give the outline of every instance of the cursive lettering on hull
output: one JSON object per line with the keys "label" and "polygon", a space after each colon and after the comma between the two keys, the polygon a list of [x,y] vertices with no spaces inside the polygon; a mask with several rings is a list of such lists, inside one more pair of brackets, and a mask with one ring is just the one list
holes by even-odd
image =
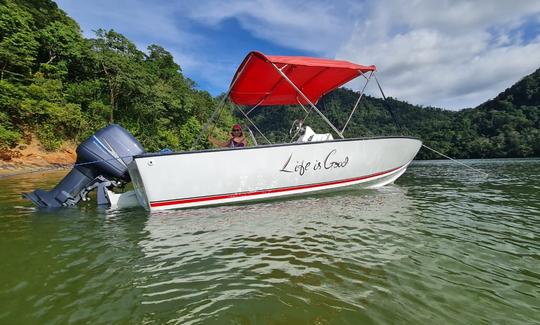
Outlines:
{"label": "cursive lettering on hull", "polygon": [[296,173],[301,176],[302,176],[309,172],[315,172],[323,170],[328,170],[344,168],[348,165],[349,161],[348,155],[343,158],[338,158],[337,149],[332,149],[324,158],[312,160],[293,160],[293,154],[292,152],[280,170],[281,172],[290,173]]}

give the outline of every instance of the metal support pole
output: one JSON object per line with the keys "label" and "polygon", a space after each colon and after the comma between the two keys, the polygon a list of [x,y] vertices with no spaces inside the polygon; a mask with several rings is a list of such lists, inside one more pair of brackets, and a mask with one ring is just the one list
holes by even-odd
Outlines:
{"label": "metal support pole", "polygon": [[382,96],[385,101],[387,100],[387,99],[381,86],[376,76],[374,75],[375,80]]}
{"label": "metal support pole", "polygon": [[229,94],[231,89],[232,89],[232,84],[231,86],[227,92],[223,97],[221,101],[216,109],[213,113],[209,120],[204,124],[202,129],[193,145],[192,146],[190,150],[193,150],[199,143],[202,137],[206,132],[208,128],[208,126],[212,123],[218,112],[220,112],[223,107],[224,107],[224,103]]}
{"label": "metal support pole", "polygon": [[259,105],[263,102],[265,98],[262,99],[253,107],[245,114],[248,115],[258,107],[259,107]]}
{"label": "metal support pole", "polygon": [[[367,78],[363,88],[362,89],[360,95],[355,104],[353,109],[346,122],[341,131],[343,133],[345,130],[352,117],[355,112],[360,101],[363,96],[365,89],[371,78],[373,74],[373,71],[371,71],[371,72],[368,78]],[[362,74],[361,72],[362,76],[364,76],[363,72]]]}
{"label": "metal support pole", "polygon": [[297,102],[303,109],[308,115],[310,111],[308,111],[305,107],[300,101],[297,97]]}
{"label": "metal support pole", "polygon": [[233,106],[239,110],[243,115],[251,124],[261,135],[269,144],[272,144],[272,142],[266,138],[266,137],[255,124],[247,115],[241,108],[233,103]]}
{"label": "metal support pole", "polygon": [[236,77],[231,84],[229,88],[210,118],[203,126],[203,127],[196,140],[192,146],[190,150],[193,150],[199,143],[202,137],[206,132],[208,127],[212,122],[216,116],[218,112],[222,111],[221,110],[224,106],[225,101],[228,97],[233,87],[243,72],[245,67],[251,58],[251,55],[246,62],[246,63],[242,68],[242,69],[236,76]]}
{"label": "metal support pole", "polygon": [[392,118],[396,126],[399,128],[400,126],[395,116],[391,107],[388,102],[383,90],[375,74],[374,76],[375,80],[382,96],[384,100],[384,103]]}
{"label": "metal support pole", "polygon": [[339,137],[343,139],[344,138],[342,134],[326,117],[305,95],[286,75],[283,71],[276,66],[273,62],[270,62],[276,70],[303,98],[303,99],[307,101],[310,105],[321,117],[336,133]]}

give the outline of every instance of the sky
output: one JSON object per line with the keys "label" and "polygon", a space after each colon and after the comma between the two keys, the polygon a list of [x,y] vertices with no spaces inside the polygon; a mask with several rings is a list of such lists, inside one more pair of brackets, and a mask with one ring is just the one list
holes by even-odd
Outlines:
{"label": "sky", "polygon": [[[196,82],[198,88],[217,95],[226,91],[237,67],[250,51],[257,50],[269,55],[297,55],[346,60],[360,64],[377,66],[377,75],[386,95],[415,104],[457,110],[476,106],[496,96],[522,78],[540,68],[540,1],[536,0],[437,0],[322,0],[318,1],[276,0],[240,0],[234,1],[210,0],[56,0],[59,7],[78,22],[86,37],[93,37],[97,28],[112,29],[125,35],[143,51],[150,44],[159,44],[171,52],[185,75]],[[370,94],[380,96],[376,85],[372,82],[366,91]],[[345,85],[355,90],[361,87],[358,81]]]}

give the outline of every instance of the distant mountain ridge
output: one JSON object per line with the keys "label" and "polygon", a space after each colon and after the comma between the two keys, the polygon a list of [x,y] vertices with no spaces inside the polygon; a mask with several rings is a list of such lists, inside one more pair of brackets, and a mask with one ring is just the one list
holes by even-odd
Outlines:
{"label": "distant mountain ridge", "polygon": [[489,100],[473,109],[464,110],[459,112],[460,118],[464,121],[470,121],[477,135],[472,149],[476,150],[476,157],[540,157],[540,68],[534,72],[523,78],[512,86],[501,93],[493,99]]}
{"label": "distant mountain ridge", "polygon": [[478,109],[492,108],[496,108],[499,102],[507,102],[512,103],[513,106],[540,106],[540,68],[534,72],[527,76],[526,76],[506,90],[502,92],[493,99],[487,101],[477,106]]}

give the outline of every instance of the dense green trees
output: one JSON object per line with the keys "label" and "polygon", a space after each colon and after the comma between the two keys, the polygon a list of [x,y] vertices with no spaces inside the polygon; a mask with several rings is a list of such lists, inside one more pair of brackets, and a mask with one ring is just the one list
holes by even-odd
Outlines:
{"label": "dense green trees", "polygon": [[[202,124],[216,105],[216,101],[207,92],[196,90],[194,82],[182,76],[180,65],[175,63],[171,54],[157,44],[149,46],[146,53],[141,51],[124,36],[112,30],[97,30],[93,39],[84,39],[77,23],[68,17],[50,0],[29,1],[21,0],[5,0],[0,5],[0,149],[10,148],[35,133],[47,149],[54,150],[67,140],[79,141],[111,122],[118,123],[130,130],[149,151],[166,147],[181,150],[191,146]],[[227,111],[217,123],[222,126],[233,120]]]}
{"label": "dense green trees", "polygon": [[[27,140],[31,134],[37,135],[47,149],[54,150],[65,141],[79,142],[110,122],[118,123],[127,128],[150,151],[166,147],[178,150],[188,150],[220,98],[213,98],[206,92],[197,90],[193,81],[183,76],[181,69],[167,50],[157,45],[150,45],[144,53],[124,36],[112,30],[97,30],[93,39],[84,39],[77,23],[70,18],[50,0],[3,0],[0,4],[0,150],[5,150]],[[420,107],[389,98],[387,102],[368,96],[361,102],[345,133],[347,137],[382,135],[411,135],[419,137],[428,145],[449,155],[460,158],[517,157],[540,156],[540,69],[495,98],[475,108],[456,112],[428,107]],[[250,115],[271,141],[288,141],[291,122],[305,115],[300,107],[259,107]],[[342,127],[347,120],[349,111],[354,105],[358,94],[348,89],[339,89],[321,99],[319,107],[337,127]],[[241,115],[234,116],[225,108],[216,122],[213,132],[224,137],[235,120],[241,119]],[[314,112],[306,120],[318,132],[332,132]],[[421,151],[419,158],[437,158],[430,151]],[[208,145],[204,140],[202,146]]]}

